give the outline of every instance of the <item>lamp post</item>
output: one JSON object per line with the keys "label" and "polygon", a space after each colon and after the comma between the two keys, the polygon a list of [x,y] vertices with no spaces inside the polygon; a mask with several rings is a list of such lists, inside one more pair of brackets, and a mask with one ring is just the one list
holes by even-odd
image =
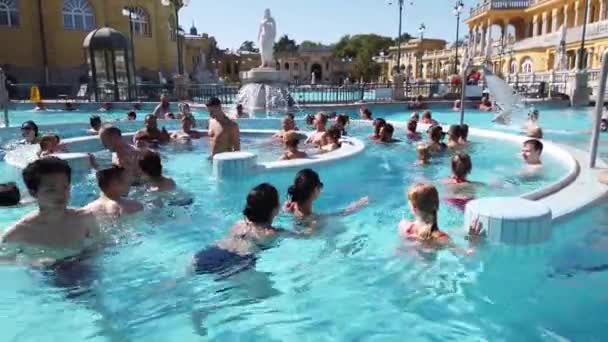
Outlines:
{"label": "lamp post", "polygon": [[453,10],[456,17],[456,37],[455,46],[456,44],[455,51],[455,57],[453,67],[453,74],[457,74],[458,55],[459,43],[459,32],[460,16],[462,11],[464,7],[464,4],[462,0],[457,0]]}
{"label": "lamp post", "polygon": [[122,15],[128,18],[129,26],[129,35],[131,51],[132,66],[134,71],[135,71],[135,55],[134,40],[134,36],[133,19],[136,19],[136,15],[133,13],[134,8],[131,6],[125,6],[122,11]]}
{"label": "lamp post", "polygon": [[420,34],[420,41],[421,39],[420,46],[420,58],[419,62],[420,66],[419,69],[419,73],[418,78],[422,78],[423,68],[422,58],[423,54],[424,34],[426,27],[424,23],[421,23],[421,24],[418,29],[418,30]]}
{"label": "lamp post", "polygon": [[578,59],[577,70],[580,71],[584,69],[583,67],[585,63],[583,59],[585,55],[584,53],[585,45],[585,40],[587,25],[589,6],[589,0],[585,0],[584,7],[584,15],[582,32],[580,49],[578,52]]}
{"label": "lamp post", "polygon": [[179,31],[179,10],[183,7],[189,4],[190,0],[161,0],[161,4],[166,7],[173,6],[175,14],[175,25],[174,32],[176,39],[177,44],[178,66],[178,74],[182,75],[184,73],[183,66],[182,50],[181,45]]}
{"label": "lamp post", "polygon": [[[402,25],[403,9],[405,0],[395,0],[397,1],[398,9],[398,16],[399,20],[398,29],[397,45],[398,50],[397,57],[397,63],[398,71],[399,75],[401,72],[401,47]],[[393,0],[389,0],[388,2],[389,6],[393,4]]]}

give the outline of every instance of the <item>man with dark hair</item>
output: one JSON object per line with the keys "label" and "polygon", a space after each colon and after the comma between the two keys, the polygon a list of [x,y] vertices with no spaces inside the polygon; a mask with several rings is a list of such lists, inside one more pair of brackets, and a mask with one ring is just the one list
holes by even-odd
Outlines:
{"label": "man with dark hair", "polygon": [[10,183],[0,184],[0,207],[9,206],[15,206],[20,203],[21,197],[20,192],[15,182],[8,182]]}
{"label": "man with dark hair", "polygon": [[152,145],[164,144],[169,142],[171,138],[165,127],[158,130],[157,119],[154,115],[150,114],[145,117],[145,127],[137,132],[133,140],[135,144],[139,140],[144,140],[148,143]]}
{"label": "man with dark hair", "polygon": [[98,135],[100,130],[102,126],[102,121],[100,117],[96,115],[94,115],[90,117],[90,126],[91,128],[86,132],[89,134],[94,135]]}
{"label": "man with dark hair", "polygon": [[238,151],[240,150],[240,132],[238,124],[226,116],[222,109],[221,102],[217,97],[212,97],[206,104],[210,116],[209,123],[209,130],[208,130],[210,149],[210,158],[219,153]]}
{"label": "man with dark hair", "polygon": [[139,183],[141,175],[141,171],[138,164],[138,161],[141,154],[141,151],[123,140],[120,129],[113,127],[103,127],[99,134],[102,145],[112,152],[112,164],[123,167],[127,173],[131,184]]}
{"label": "man with dark hair", "polygon": [[527,165],[538,166],[543,165],[540,159],[543,149],[543,144],[538,140],[534,139],[530,139],[523,143],[522,152],[522,156]]}
{"label": "man with dark hair", "polygon": [[131,111],[127,113],[127,120],[130,121],[135,121],[137,119],[137,115],[135,111]]}
{"label": "man with dark hair", "polygon": [[386,123],[385,125],[381,127],[379,135],[379,140],[378,138],[377,142],[386,144],[389,143],[393,143],[401,141],[393,138],[394,130],[394,128],[392,124]]}
{"label": "man with dark hair", "polygon": [[123,198],[128,194],[130,185],[124,168],[117,166],[112,167],[98,171],[96,174],[98,185],[101,191],[99,198],[86,206],[82,209],[101,219],[116,219],[124,215],[132,214],[143,210],[143,205],[137,201]]}
{"label": "man with dark hair", "polygon": [[199,139],[203,137],[204,133],[193,129],[195,122],[192,116],[186,115],[181,118],[182,130],[180,131],[176,131],[172,133],[171,137],[174,141],[183,142],[190,142],[191,139]]}
{"label": "man with dark hair", "polygon": [[149,151],[143,155],[139,161],[139,165],[143,173],[145,182],[148,187],[151,191],[160,192],[171,191],[175,189],[176,185],[173,179],[163,176],[162,171],[162,165],[160,156],[157,152]]}
{"label": "man with dark hair", "polygon": [[168,95],[164,94],[160,97],[160,102],[156,107],[153,112],[153,116],[154,116],[158,119],[165,119],[166,115],[170,113],[170,101]]}
{"label": "man with dark hair", "polygon": [[81,209],[74,209],[67,207],[70,199],[71,169],[66,161],[53,157],[49,157],[31,162],[22,172],[24,182],[30,194],[37,202],[39,210],[23,218],[17,223],[6,231],[2,237],[1,242],[21,251],[33,251],[39,256],[43,256],[47,262],[53,262],[48,259],[60,259],[77,254],[89,246],[99,238],[100,232],[96,221],[93,216]]}
{"label": "man with dark hair", "polygon": [[366,107],[364,107],[360,109],[360,116],[362,120],[373,120],[372,112]]}

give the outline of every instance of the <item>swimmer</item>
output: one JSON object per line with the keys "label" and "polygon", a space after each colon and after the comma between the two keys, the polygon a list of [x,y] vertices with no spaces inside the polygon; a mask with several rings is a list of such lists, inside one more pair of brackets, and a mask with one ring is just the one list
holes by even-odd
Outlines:
{"label": "swimmer", "polygon": [[438,122],[432,118],[432,114],[431,111],[427,110],[423,113],[420,123],[422,124],[431,125],[438,125]]}
{"label": "swimmer", "polygon": [[326,115],[322,113],[317,113],[314,118],[313,124],[315,131],[310,135],[306,141],[306,144],[311,144],[319,147],[323,146],[327,143],[326,130],[326,126],[328,119]]}
{"label": "swimmer", "polygon": [[416,120],[410,119],[407,124],[407,128],[406,135],[409,141],[416,142],[421,140],[422,138],[421,134],[417,132],[417,127],[418,123]]}
{"label": "swimmer", "polygon": [[21,125],[21,135],[24,139],[20,142],[23,144],[38,144],[40,141],[39,133],[39,129],[35,122],[30,120],[25,122]]}
{"label": "swimmer", "polygon": [[342,137],[347,135],[346,127],[349,123],[350,119],[348,115],[346,114],[340,114],[335,117],[335,125],[341,129],[341,133]]}
{"label": "swimmer", "polygon": [[[285,206],[286,211],[293,214],[297,219],[302,219],[316,216],[313,211],[313,204],[319,197],[324,186],[316,172],[310,169],[305,169],[298,172],[294,180],[294,184],[289,187],[288,191],[289,199]],[[370,202],[368,197],[364,197],[350,205],[345,209],[334,215],[343,216],[351,214],[359,210]]]}
{"label": "swimmer", "polygon": [[379,140],[378,138],[377,142],[385,144],[395,143],[401,141],[393,138],[394,130],[394,128],[392,124],[388,123],[381,127],[379,135]]}
{"label": "swimmer", "polygon": [[454,149],[457,149],[462,147],[461,142],[462,133],[461,132],[461,126],[459,125],[451,125],[447,133],[448,139],[447,147]]}
{"label": "swimmer", "polygon": [[600,122],[600,132],[607,132],[608,130],[608,119],[604,118],[602,118]]}
{"label": "swimmer", "polygon": [[44,135],[40,140],[40,150],[38,153],[39,158],[42,158],[47,157],[57,152],[58,141],[55,135]]}
{"label": "swimmer", "polygon": [[460,111],[461,109],[461,100],[455,100],[453,104],[452,110],[455,111]]}
{"label": "swimmer", "polygon": [[429,151],[432,153],[442,153],[447,149],[447,145],[444,143],[442,141],[445,136],[441,126],[432,126],[428,131],[428,136],[429,140],[428,145]]}
{"label": "swimmer", "polygon": [[16,206],[21,203],[21,194],[15,182],[10,182],[8,183],[0,184],[0,207],[5,207]]}
{"label": "swimmer", "polygon": [[294,131],[288,131],[283,134],[284,152],[280,159],[281,160],[289,160],[307,158],[307,154],[305,152],[298,150],[298,145],[301,139],[302,139],[302,135]]}
{"label": "swimmer", "polygon": [[378,118],[373,120],[373,127],[374,129],[373,134],[372,134],[368,137],[373,140],[376,140],[380,138],[380,132],[383,126],[386,125],[386,121],[385,120],[381,118]]}
{"label": "swimmer", "polygon": [[524,141],[521,153],[523,159],[528,166],[538,167],[542,166],[541,156],[543,149],[543,145],[541,141],[534,139]]}
{"label": "swimmer", "polygon": [[[414,221],[402,220],[398,226],[399,236],[405,239],[421,243],[426,247],[430,247],[436,249],[445,248],[449,248],[455,251],[458,251],[448,234],[440,229],[438,225],[439,197],[437,190],[433,185],[419,183],[410,188],[407,195],[411,212],[414,217]],[[473,251],[468,251],[464,254],[471,254]]]}
{"label": "swimmer", "polygon": [[296,129],[294,120],[289,116],[286,115],[282,120],[281,123],[281,131],[280,131],[273,135],[273,138],[277,140],[283,140],[284,136],[284,134],[288,132],[295,131]]}
{"label": "swimmer", "polygon": [[135,111],[131,111],[127,113],[127,121],[135,121],[137,119],[137,115]]}
{"label": "swimmer", "polygon": [[111,111],[112,109],[112,103],[108,102],[105,102],[99,110],[99,111],[104,112]]}
{"label": "swimmer", "polygon": [[179,113],[177,117],[177,119],[181,120],[182,118],[187,117],[193,117],[191,109],[189,104],[187,103],[179,103],[178,106]]}
{"label": "swimmer", "polygon": [[99,219],[117,219],[123,216],[134,214],[143,210],[143,204],[137,201],[123,198],[128,195],[130,185],[127,173],[124,168],[117,166],[113,166],[109,168],[97,171],[96,176],[97,182],[101,192],[99,198],[85,206],[83,210],[93,215]]}
{"label": "swimmer", "polygon": [[35,109],[34,107],[33,111],[46,111],[46,108],[43,102],[38,102],[35,105]]}
{"label": "swimmer", "polygon": [[222,109],[221,101],[216,97],[212,97],[206,104],[210,117],[208,134],[209,138],[210,158],[219,153],[240,151],[240,132],[238,124],[226,116]]}
{"label": "swimmer", "polygon": [[226,237],[194,255],[192,262],[193,272],[200,274],[216,274],[226,278],[243,271],[255,268],[256,254],[270,247],[282,234],[288,232],[273,225],[274,218],[278,215],[280,208],[278,191],[271,184],[263,183],[252,189],[247,196],[245,209],[243,211],[244,220],[235,224]]}
{"label": "swimmer", "polygon": [[65,110],[68,111],[72,111],[76,110],[76,109],[73,102],[66,102],[65,105]]}
{"label": "swimmer", "polygon": [[478,108],[481,111],[486,112],[490,112],[493,110],[493,106],[491,101],[490,100],[488,95],[484,95],[482,98]]}
{"label": "swimmer", "polygon": [[427,107],[423,100],[423,99],[422,95],[418,95],[415,100],[408,105],[408,108],[411,109],[417,110],[424,109]]}
{"label": "swimmer", "polygon": [[192,139],[199,139],[205,136],[205,133],[193,129],[194,123],[190,116],[183,116],[181,122],[182,130],[174,132],[171,136],[171,140],[182,142],[188,142]]}
{"label": "swimmer", "polygon": [[141,170],[138,163],[139,159],[142,154],[142,151],[124,141],[120,129],[111,126],[102,128],[99,136],[103,146],[112,152],[112,164],[123,167],[128,174],[131,184],[136,184],[140,182],[141,174]]}
{"label": "swimmer", "polygon": [[305,118],[305,124],[310,127],[312,127],[314,124],[314,115],[310,114],[307,114]]}
{"label": "swimmer", "polygon": [[459,141],[460,145],[467,145],[468,143],[469,126],[466,124],[464,124],[460,126],[460,137]]}
{"label": "swimmer", "polygon": [[416,149],[417,155],[417,159],[415,163],[415,165],[420,166],[425,166],[430,164],[431,156],[431,154],[429,150],[428,145],[422,143],[417,145]]}
{"label": "swimmer", "polygon": [[373,115],[371,111],[366,107],[362,107],[359,112],[360,112],[360,118],[363,120],[373,120]]}
{"label": "swimmer", "polygon": [[100,117],[96,115],[92,115],[94,116],[91,116],[89,121],[90,125],[90,129],[87,130],[87,134],[94,135],[98,135],[100,130],[102,126],[102,121]]}
{"label": "swimmer", "polygon": [[169,134],[165,128],[158,129],[156,116],[150,114],[145,117],[145,128],[141,129],[135,134],[133,138],[133,142],[136,142],[138,140],[144,140],[152,144],[164,144],[169,142],[171,138]]}
{"label": "swimmer", "polygon": [[36,201],[39,209],[35,212],[27,215],[10,228],[6,230],[0,241],[11,250],[17,251],[14,256],[16,261],[18,254],[23,253],[29,256],[38,256],[37,264],[51,264],[60,259],[79,254],[98,240],[100,236],[99,228],[94,217],[84,210],[69,208],[71,175],[71,169],[66,161],[53,157],[33,161],[22,172],[24,181],[29,193]]}
{"label": "swimmer", "polygon": [[457,153],[452,159],[451,164],[452,174],[449,178],[442,181],[445,184],[449,194],[449,198],[446,198],[446,202],[454,206],[463,211],[465,210],[465,207],[468,202],[475,198],[475,186],[479,184],[472,182],[467,179],[472,170],[472,162],[470,156],[465,153]]}
{"label": "swimmer", "polygon": [[156,192],[166,192],[175,190],[176,184],[174,180],[168,177],[163,176],[162,171],[162,165],[160,156],[157,152],[147,151],[143,155],[139,160],[139,166],[143,174],[143,179],[149,191]]}
{"label": "swimmer", "polygon": [[327,129],[325,143],[321,148],[321,152],[330,152],[339,149],[341,146],[340,138],[341,140],[341,130],[339,126],[333,125],[328,131]]}
{"label": "swimmer", "polygon": [[244,111],[243,105],[242,104],[238,104],[236,107],[236,113],[238,118],[243,118],[248,116]]}
{"label": "swimmer", "polygon": [[526,135],[527,137],[537,139],[543,139],[543,133],[542,128],[541,128],[537,126],[535,127],[530,127],[527,132]]}
{"label": "swimmer", "polygon": [[155,108],[153,112],[153,115],[158,119],[164,119],[170,112],[170,104],[169,97],[165,94],[163,94],[160,98],[160,102]]}
{"label": "swimmer", "polygon": [[420,114],[419,116],[418,112],[413,112],[410,116],[410,120],[412,120],[418,122],[419,122],[420,118]]}

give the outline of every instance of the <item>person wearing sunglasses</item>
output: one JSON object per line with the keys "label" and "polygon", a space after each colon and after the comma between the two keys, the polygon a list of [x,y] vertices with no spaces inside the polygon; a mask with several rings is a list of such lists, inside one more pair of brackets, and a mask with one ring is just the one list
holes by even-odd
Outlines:
{"label": "person wearing sunglasses", "polygon": [[39,128],[34,121],[29,120],[25,122],[21,125],[21,135],[24,139],[20,142],[23,144],[40,144]]}

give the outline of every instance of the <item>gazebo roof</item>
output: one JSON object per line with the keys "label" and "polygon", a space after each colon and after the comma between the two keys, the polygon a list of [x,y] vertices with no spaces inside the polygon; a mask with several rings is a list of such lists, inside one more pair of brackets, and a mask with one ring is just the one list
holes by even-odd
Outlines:
{"label": "gazebo roof", "polygon": [[89,33],[84,40],[83,47],[87,49],[91,48],[96,50],[99,49],[124,49],[128,48],[128,41],[124,34],[112,28],[108,27],[104,27],[93,30]]}

